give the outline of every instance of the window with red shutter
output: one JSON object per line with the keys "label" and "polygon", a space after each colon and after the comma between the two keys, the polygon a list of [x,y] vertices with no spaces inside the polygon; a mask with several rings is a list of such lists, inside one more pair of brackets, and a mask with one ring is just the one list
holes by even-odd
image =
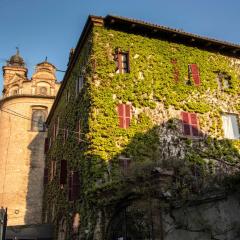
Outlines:
{"label": "window with red shutter", "polygon": [[68,197],[69,201],[73,201],[79,199],[80,193],[80,179],[79,172],[77,171],[72,171],[69,176],[68,195]]}
{"label": "window with red shutter", "polygon": [[44,185],[48,184],[48,168],[44,168]]}
{"label": "window with red shutter", "polygon": [[61,160],[60,173],[60,184],[63,185],[67,183],[67,161],[65,160]]}
{"label": "window with red shutter", "polygon": [[175,82],[178,82],[179,80],[179,71],[177,65],[177,60],[176,59],[172,59],[171,61],[173,68],[173,74]]}
{"label": "window with red shutter", "polygon": [[131,114],[131,106],[126,104],[118,104],[118,110],[119,126],[121,128],[128,128],[130,126]]}
{"label": "window with red shutter", "polygon": [[73,189],[72,190],[73,186],[73,172],[70,172],[68,179],[68,200],[70,201],[74,200],[72,198],[73,193],[72,195]]}
{"label": "window with red shutter", "polygon": [[196,136],[201,136],[201,134],[199,130],[199,128],[197,116],[195,113],[182,112],[181,115],[182,120],[183,130],[184,135],[193,136],[198,137]]}
{"label": "window with red shutter", "polygon": [[75,200],[79,199],[80,193],[79,195],[80,191],[80,178],[79,173],[80,172],[77,171],[73,172],[73,186],[72,190],[73,188],[72,194],[73,192],[73,200]]}
{"label": "window with red shutter", "polygon": [[197,64],[190,64],[189,67],[189,74],[191,74],[193,80],[195,85],[198,86],[199,86],[201,82],[200,78],[199,71]]}
{"label": "window with red shutter", "polygon": [[46,154],[48,152],[49,148],[49,138],[45,138],[44,152]]}

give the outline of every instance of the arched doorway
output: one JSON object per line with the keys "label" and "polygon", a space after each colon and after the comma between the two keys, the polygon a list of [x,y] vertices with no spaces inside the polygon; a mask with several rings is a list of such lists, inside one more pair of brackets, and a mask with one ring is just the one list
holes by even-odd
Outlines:
{"label": "arched doorway", "polygon": [[161,213],[159,201],[157,200],[143,200],[134,202],[127,206],[123,207],[115,213],[110,221],[107,232],[107,240],[158,240],[162,239]]}

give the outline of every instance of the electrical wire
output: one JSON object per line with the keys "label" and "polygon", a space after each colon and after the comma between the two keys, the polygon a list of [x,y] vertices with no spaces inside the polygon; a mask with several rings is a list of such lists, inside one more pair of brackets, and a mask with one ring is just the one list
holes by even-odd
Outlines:
{"label": "electrical wire", "polygon": [[[10,114],[14,116],[22,118],[26,120],[30,120],[28,121],[39,123],[39,121],[34,120],[26,116],[16,112],[10,109],[6,108],[3,109],[6,109],[6,110],[0,109],[0,111]],[[67,130],[69,132],[80,135],[84,135],[84,133],[77,132],[75,131]],[[88,142],[80,138],[75,138],[78,140],[82,142],[84,142],[88,143]],[[66,131],[66,130],[67,129],[59,128],[57,129],[59,130]],[[8,111],[6,111],[7,109]]]}

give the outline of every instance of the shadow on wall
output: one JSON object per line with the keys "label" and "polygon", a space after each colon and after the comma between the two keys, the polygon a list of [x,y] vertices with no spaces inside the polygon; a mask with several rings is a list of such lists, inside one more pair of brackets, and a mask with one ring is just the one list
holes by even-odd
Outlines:
{"label": "shadow on wall", "polygon": [[120,239],[129,240],[153,239],[157,240],[190,239],[221,239],[219,237],[226,239],[240,239],[240,221],[238,217],[240,213],[238,205],[240,198],[237,193],[232,194],[233,189],[239,182],[240,156],[238,148],[239,140],[216,139],[203,133],[191,126],[185,126],[193,136],[185,136],[182,132],[183,123],[178,119],[171,119],[160,126],[156,126],[147,132],[136,134],[122,152],[107,163],[102,161],[96,156],[92,156],[93,161],[101,162],[103,173],[98,179],[91,178],[95,183],[92,199],[97,199],[95,203],[99,208],[97,224],[103,220],[105,232],[103,239],[114,240]]}
{"label": "shadow on wall", "polygon": [[44,191],[43,184],[44,170],[45,162],[44,149],[44,145],[46,134],[46,132],[39,132],[36,134],[36,132],[31,132],[32,135],[37,135],[33,139],[27,148],[30,150],[30,166],[28,178],[28,189],[26,197],[26,205],[25,224],[38,224],[42,223],[42,209],[43,189]]}

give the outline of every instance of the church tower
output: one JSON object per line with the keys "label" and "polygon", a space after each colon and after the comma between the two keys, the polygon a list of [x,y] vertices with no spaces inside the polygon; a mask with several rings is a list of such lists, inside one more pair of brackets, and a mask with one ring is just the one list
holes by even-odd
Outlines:
{"label": "church tower", "polygon": [[44,123],[50,110],[60,85],[57,81],[56,76],[56,67],[46,60],[36,65],[35,71],[31,78],[27,77],[28,70],[23,59],[20,55],[18,48],[16,54],[11,57],[3,68],[3,93],[0,102],[0,199],[0,205],[8,209],[8,226],[35,224],[41,223],[43,187],[44,167],[44,142],[46,135]]}

